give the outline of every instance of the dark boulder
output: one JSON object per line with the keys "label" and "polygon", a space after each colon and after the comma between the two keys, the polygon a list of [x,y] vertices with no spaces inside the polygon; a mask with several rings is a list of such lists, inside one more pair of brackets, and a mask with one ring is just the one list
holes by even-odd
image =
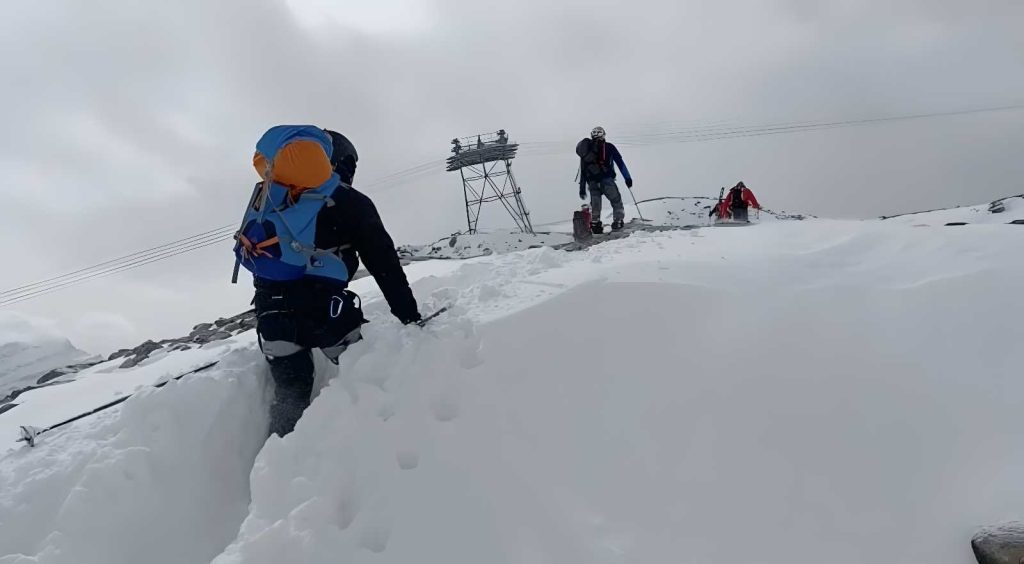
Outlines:
{"label": "dark boulder", "polygon": [[971,542],[972,549],[979,564],[1024,564],[1024,522],[1010,522],[984,528],[974,535]]}

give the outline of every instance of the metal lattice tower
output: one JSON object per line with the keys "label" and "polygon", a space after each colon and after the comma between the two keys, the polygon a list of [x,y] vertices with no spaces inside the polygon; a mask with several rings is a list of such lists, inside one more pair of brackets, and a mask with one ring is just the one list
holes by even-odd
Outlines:
{"label": "metal lattice tower", "polygon": [[528,211],[523,201],[522,193],[511,170],[511,160],[516,156],[518,144],[508,142],[508,137],[504,130],[493,133],[453,139],[452,156],[447,159],[447,172],[459,171],[463,185],[468,231],[476,234],[483,204],[500,201],[520,231],[532,234],[533,230]]}

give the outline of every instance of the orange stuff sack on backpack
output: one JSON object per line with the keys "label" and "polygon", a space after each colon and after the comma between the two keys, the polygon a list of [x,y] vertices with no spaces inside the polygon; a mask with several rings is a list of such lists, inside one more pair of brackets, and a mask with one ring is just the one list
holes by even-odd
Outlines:
{"label": "orange stuff sack on backpack", "polygon": [[[306,190],[318,187],[328,180],[333,172],[330,159],[321,144],[313,140],[304,139],[289,143],[278,152],[274,159],[273,166],[271,171],[272,181],[288,187],[294,196]],[[267,166],[266,156],[257,151],[253,158],[253,164],[260,177],[266,180]]]}

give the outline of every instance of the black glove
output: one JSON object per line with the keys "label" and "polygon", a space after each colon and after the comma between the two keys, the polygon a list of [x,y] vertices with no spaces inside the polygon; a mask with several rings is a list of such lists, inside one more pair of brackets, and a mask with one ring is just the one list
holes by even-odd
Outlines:
{"label": "black glove", "polygon": [[585,188],[581,187],[579,192],[579,196],[581,200],[585,200],[586,198],[586,192]]}
{"label": "black glove", "polygon": [[633,182],[632,178],[626,178],[625,181],[627,188],[631,188],[633,186]]}

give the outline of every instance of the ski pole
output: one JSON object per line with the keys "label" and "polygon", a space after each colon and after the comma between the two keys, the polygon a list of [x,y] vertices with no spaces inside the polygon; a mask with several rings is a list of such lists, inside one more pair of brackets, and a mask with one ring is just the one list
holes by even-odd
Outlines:
{"label": "ski pole", "polygon": [[647,222],[648,220],[644,218],[640,209],[637,201],[632,191],[631,187],[627,185],[627,188],[633,200],[638,213],[639,217],[642,222]]}
{"label": "ski pole", "polygon": [[[35,446],[39,435],[43,434],[105,410],[124,402],[135,395],[134,393],[116,399],[94,409],[45,428],[41,428],[30,426],[20,426],[20,436],[16,442],[25,442],[31,447]],[[161,388],[170,382],[179,380],[187,376],[201,372],[216,366],[220,360],[209,363],[159,383],[152,386],[154,388]]]}

